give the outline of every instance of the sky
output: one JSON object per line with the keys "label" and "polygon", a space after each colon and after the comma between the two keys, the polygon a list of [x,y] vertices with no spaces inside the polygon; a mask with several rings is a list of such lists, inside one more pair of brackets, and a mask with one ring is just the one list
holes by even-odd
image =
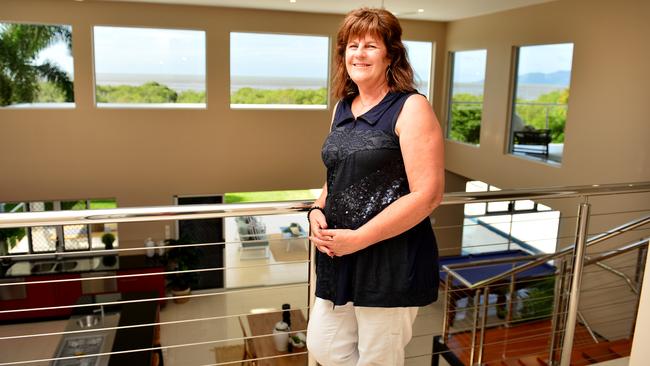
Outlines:
{"label": "sky", "polygon": [[[201,31],[109,27],[94,27],[94,38],[95,65],[97,73],[120,73],[194,75],[205,75],[205,32]],[[313,78],[326,78],[328,67],[327,52],[330,46],[328,37],[322,36],[240,33],[231,33],[231,74],[238,76],[287,76]],[[432,44],[428,42],[405,41],[411,62],[417,74],[422,78],[428,78],[431,62]],[[40,53],[37,63],[49,59],[57,63],[71,75],[73,70],[73,60],[64,44],[58,43]]]}
{"label": "sky", "polygon": [[[174,74],[179,75],[205,75],[206,40],[204,31],[143,28],[97,27],[93,29],[96,73]],[[329,38],[322,36],[242,33],[231,33],[231,74],[237,76],[258,76],[327,78]],[[534,72],[549,73],[560,70],[571,70],[572,44],[521,47],[520,56],[519,74]],[[476,82],[484,79],[487,50],[456,51],[455,56],[454,81],[459,82]],[[419,77],[428,79],[432,55],[432,44],[428,42],[405,41],[414,70]],[[63,69],[72,74],[73,61],[64,44],[56,44],[42,52],[37,62],[47,59],[57,62]]]}
{"label": "sky", "polygon": [[[558,71],[570,71],[571,69],[573,50],[573,44],[569,43],[565,44],[525,46],[520,47],[518,74],[521,75],[529,73],[552,73]],[[479,82],[484,80],[487,54],[487,50],[455,51],[454,77],[454,81],[464,83]]]}

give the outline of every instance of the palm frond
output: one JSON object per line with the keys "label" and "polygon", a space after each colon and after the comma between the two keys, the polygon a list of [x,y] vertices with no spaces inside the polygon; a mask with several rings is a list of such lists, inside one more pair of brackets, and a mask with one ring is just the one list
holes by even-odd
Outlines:
{"label": "palm frond", "polygon": [[64,93],[67,101],[74,101],[73,84],[68,75],[50,62],[46,62],[37,66],[35,62],[40,52],[46,48],[58,42],[66,42],[69,51],[71,51],[72,36],[70,27],[59,25],[43,25],[8,23],[1,23],[0,28],[0,104],[5,105],[13,103],[30,103],[34,101],[39,91],[39,77],[51,82]]}
{"label": "palm frond", "polygon": [[67,73],[48,61],[47,61],[42,64],[35,67],[41,77],[54,84],[58,88],[65,93],[66,98],[66,102],[74,102],[74,96],[73,83],[68,76]]}

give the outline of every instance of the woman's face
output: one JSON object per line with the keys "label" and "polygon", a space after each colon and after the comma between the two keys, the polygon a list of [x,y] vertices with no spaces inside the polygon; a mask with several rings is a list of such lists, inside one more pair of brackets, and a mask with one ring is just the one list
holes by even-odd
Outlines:
{"label": "woman's face", "polygon": [[345,56],[346,68],[349,76],[357,85],[362,84],[380,84],[386,81],[386,71],[391,61],[387,58],[387,49],[382,39],[368,35],[364,36],[350,39],[347,44]]}

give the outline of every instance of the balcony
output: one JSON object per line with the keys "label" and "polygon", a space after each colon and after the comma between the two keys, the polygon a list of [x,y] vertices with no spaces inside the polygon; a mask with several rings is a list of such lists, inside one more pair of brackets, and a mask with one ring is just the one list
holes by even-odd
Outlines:
{"label": "balcony", "polygon": [[[430,365],[439,355],[450,363],[503,362],[522,362],[526,357],[559,357],[567,347],[589,355],[583,358],[591,363],[629,353],[647,245],[629,242],[630,238],[648,237],[647,206],[611,205],[611,200],[643,202],[650,192],[650,184],[552,188],[472,193],[449,193],[434,215],[441,256],[451,258],[465,251],[480,255],[507,247],[525,254],[523,263],[545,258],[542,262],[560,271],[555,283],[563,287],[540,296],[534,293],[545,289],[530,278],[504,277],[498,281],[498,286],[482,287],[453,266],[442,267],[447,279],[456,276],[458,285],[442,282],[438,302],[421,308],[415,321],[413,337],[406,349],[406,365]],[[188,273],[225,273],[225,288],[197,290],[180,297],[190,301],[177,304],[171,294],[152,293],[147,297],[112,297],[108,294],[93,294],[90,301],[62,305],[12,307],[8,304],[9,288],[49,288],[91,279],[77,278],[52,278],[52,273],[71,271],[96,262],[72,258],[40,262],[29,267],[30,272],[44,279],[33,284],[7,272],[0,285],[4,301],[0,314],[22,313],[63,307],[76,313],[98,306],[161,305],[159,312],[150,309],[147,321],[122,316],[115,330],[151,329],[150,349],[112,350],[115,357],[148,352],[152,360],[163,358],[166,365],[219,364],[254,358],[261,364],[306,364],[306,351],[299,348],[271,355],[255,348],[257,339],[272,339],[271,330],[261,335],[254,324],[256,316],[281,319],[281,304],[290,304],[296,325],[300,317],[307,319],[310,304],[309,279],[311,247],[305,244],[304,230],[287,230],[294,222],[305,228],[303,212],[309,202],[284,203],[205,205],[116,209],[99,220],[103,222],[133,222],[144,218],[156,220],[186,220],[209,217],[237,217],[268,214],[263,221],[266,230],[263,234],[257,225],[255,238],[239,230],[234,219],[227,219],[231,228],[224,242],[212,243],[173,244],[163,248],[215,246],[225,250],[224,267],[177,269],[164,268],[163,272],[114,272],[101,275],[101,280],[133,281],[137,284],[175,272]],[[549,241],[545,230],[517,239],[509,232],[499,234],[462,216],[443,224],[447,207],[466,203],[503,202],[530,199],[554,207],[579,205],[588,196],[592,212],[581,212],[579,217],[592,224],[583,231],[575,214],[561,216],[555,240],[559,249],[548,254],[531,252],[535,241]],[[9,364],[31,360],[55,360],[57,346],[63,337],[70,336],[69,318],[25,323],[17,321],[0,325],[0,345],[12,353],[2,353],[0,361]],[[590,246],[585,257],[582,286],[577,289],[570,283],[579,265],[570,260],[573,249],[564,249],[576,243],[597,242],[597,246]],[[525,325],[528,341],[545,345],[541,349],[512,351],[512,338],[503,335]],[[505,259],[487,262],[474,258],[462,266],[474,266],[483,272],[498,263],[507,271],[522,264],[522,257],[509,262]],[[0,214],[0,227],[29,226],[29,214]],[[147,251],[146,246],[116,249],[120,266],[136,257],[148,261],[143,254],[130,255],[134,250]],[[486,237],[461,248],[449,231],[473,232],[473,239]],[[564,296],[551,306],[551,315],[539,311],[539,301],[556,293]],[[566,343],[549,339],[549,329],[555,329],[550,334],[563,334]],[[557,354],[549,356],[547,344],[557,344]],[[246,250],[258,250],[264,254],[252,258]],[[596,349],[587,345],[605,342],[609,345]],[[616,298],[616,303],[603,302],[603,296]],[[48,223],[54,225],[65,219],[59,216]],[[574,318],[554,318],[564,314],[573,314]],[[257,249],[242,249],[248,247],[255,242]],[[603,349],[614,350],[605,355]],[[305,331],[303,326],[293,332]]]}

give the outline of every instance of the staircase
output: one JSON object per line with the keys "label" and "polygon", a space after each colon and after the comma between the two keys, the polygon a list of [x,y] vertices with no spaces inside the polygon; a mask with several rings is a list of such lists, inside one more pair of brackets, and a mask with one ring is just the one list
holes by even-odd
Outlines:
{"label": "staircase", "polygon": [[[548,353],[551,325],[550,320],[545,320],[517,325],[510,327],[496,327],[486,329],[483,356],[484,366],[548,366]],[[603,340],[596,343],[583,325],[578,324],[576,328],[575,339],[570,366],[577,366],[588,365],[617,358],[629,356],[631,351],[631,340],[623,339],[612,341]],[[447,345],[448,349],[454,356],[457,365],[469,365],[471,345],[471,331],[450,335]]]}

